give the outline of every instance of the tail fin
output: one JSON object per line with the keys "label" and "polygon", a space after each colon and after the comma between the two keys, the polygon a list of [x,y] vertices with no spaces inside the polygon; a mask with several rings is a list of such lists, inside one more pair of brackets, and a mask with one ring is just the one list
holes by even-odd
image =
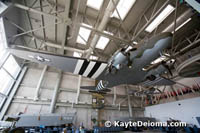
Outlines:
{"label": "tail fin", "polygon": [[97,83],[96,81],[96,86],[82,86],[81,89],[86,89],[90,91],[88,92],[97,93],[103,93],[101,94],[112,91],[108,89],[107,88],[108,82],[106,81],[101,80]]}

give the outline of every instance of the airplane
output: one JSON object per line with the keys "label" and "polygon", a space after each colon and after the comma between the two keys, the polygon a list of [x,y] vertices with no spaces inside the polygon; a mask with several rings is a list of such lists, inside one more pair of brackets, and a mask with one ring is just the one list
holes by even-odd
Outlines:
{"label": "airplane", "polygon": [[166,78],[161,76],[163,74],[168,71],[169,73],[169,69],[166,64],[167,63],[162,63],[155,68],[150,69],[152,70],[145,71],[144,68],[150,64],[154,60],[161,56],[162,51],[166,49],[171,46],[172,40],[172,34],[167,32],[166,33],[162,33],[155,36],[134,47],[130,48],[131,47],[122,48],[115,52],[111,58],[106,62],[95,60],[90,60],[83,58],[72,57],[63,55],[54,54],[47,52],[36,50],[29,50],[22,48],[11,47],[7,49],[13,55],[23,59],[42,64],[58,68],[66,72],[71,72],[71,73],[94,79],[97,81],[95,86],[81,86],[81,89],[86,89],[90,92],[97,93],[105,93],[111,91],[108,88],[124,84],[139,85],[147,86],[164,85],[172,85],[176,83]]}

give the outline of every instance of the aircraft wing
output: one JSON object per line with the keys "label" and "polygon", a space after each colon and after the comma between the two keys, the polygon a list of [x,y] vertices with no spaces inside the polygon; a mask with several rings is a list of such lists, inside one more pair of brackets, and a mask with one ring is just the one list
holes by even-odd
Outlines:
{"label": "aircraft wing", "polygon": [[171,85],[175,84],[175,82],[169,79],[165,78],[161,76],[156,76],[156,79],[152,81],[151,80],[147,80],[143,82],[139,83],[140,85],[145,86],[155,86],[156,85],[160,86],[165,85]]}
{"label": "aircraft wing", "polygon": [[66,72],[70,72],[74,74],[81,75],[85,77],[96,79],[106,68],[107,67],[107,63],[105,62],[96,61],[92,60],[88,60],[83,58],[79,58],[61,55],[52,54],[39,51],[34,51],[23,49],[8,48],[7,50],[12,54],[20,58],[41,64],[42,64],[54,67],[62,70]]}

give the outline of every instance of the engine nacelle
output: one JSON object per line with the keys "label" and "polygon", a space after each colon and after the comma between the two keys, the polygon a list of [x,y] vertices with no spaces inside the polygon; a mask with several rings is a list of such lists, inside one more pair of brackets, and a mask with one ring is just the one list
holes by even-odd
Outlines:
{"label": "engine nacelle", "polygon": [[118,52],[114,57],[112,61],[111,65],[117,69],[120,69],[120,65],[124,63],[127,59],[127,55],[126,57],[122,52]]}
{"label": "engine nacelle", "polygon": [[118,70],[119,70],[122,64],[125,64],[126,60],[127,62],[128,56],[128,51],[125,51],[127,50],[123,48],[119,50],[114,53],[114,54],[109,61],[109,66],[110,68],[114,68]]}

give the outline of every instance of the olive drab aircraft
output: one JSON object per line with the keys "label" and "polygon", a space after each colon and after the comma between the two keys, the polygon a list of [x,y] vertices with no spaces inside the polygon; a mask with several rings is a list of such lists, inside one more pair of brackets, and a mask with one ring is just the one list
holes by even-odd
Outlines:
{"label": "olive drab aircraft", "polygon": [[72,57],[68,56],[49,53],[42,51],[36,51],[13,47],[6,49],[13,55],[23,59],[42,64],[54,67],[66,72],[71,72],[71,73],[94,79],[97,81],[96,86],[81,86],[81,89],[87,89],[91,92],[108,92],[109,88],[120,85],[124,84],[141,85],[147,86],[162,85],[171,85],[175,83],[167,78],[160,76],[164,73],[169,70],[165,63],[162,63],[157,67],[147,71],[143,69],[153,61],[161,56],[162,51],[166,49],[171,46],[172,40],[172,33],[162,33],[150,38],[146,41],[139,47],[126,48],[122,48],[115,52],[110,59],[106,62],[101,61],[97,60],[90,60],[83,58]]}

